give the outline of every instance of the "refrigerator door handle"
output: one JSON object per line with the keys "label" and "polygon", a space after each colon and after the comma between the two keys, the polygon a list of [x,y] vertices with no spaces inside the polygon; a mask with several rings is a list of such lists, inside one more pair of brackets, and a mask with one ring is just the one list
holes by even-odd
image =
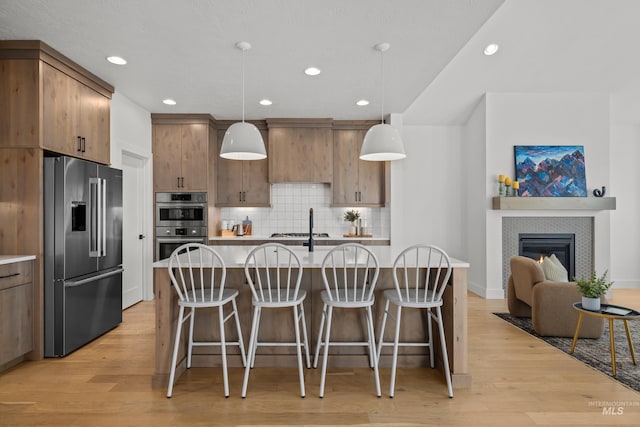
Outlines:
{"label": "refrigerator door handle", "polygon": [[65,288],[73,287],[82,285],[87,283],[92,282],[109,277],[122,273],[124,271],[123,268],[120,268],[109,272],[83,279],[75,281],[66,281],[64,285]]}
{"label": "refrigerator door handle", "polygon": [[101,256],[106,256],[107,237],[106,228],[106,220],[107,216],[106,213],[107,205],[106,201],[107,187],[107,179],[101,179],[101,211],[100,213],[101,217],[100,221],[101,225]]}
{"label": "refrigerator door handle", "polygon": [[89,257],[100,257],[101,241],[101,211],[100,182],[100,178],[89,178],[91,199],[90,206],[90,240]]}

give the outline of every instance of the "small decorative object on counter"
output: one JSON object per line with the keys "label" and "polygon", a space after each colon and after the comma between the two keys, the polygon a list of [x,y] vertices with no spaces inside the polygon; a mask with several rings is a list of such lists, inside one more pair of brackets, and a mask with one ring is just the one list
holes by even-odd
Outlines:
{"label": "small decorative object on counter", "polygon": [[243,232],[245,236],[249,236],[252,235],[252,221],[248,218],[250,217],[246,216],[246,219],[242,221],[242,224]]}
{"label": "small decorative object on counter", "polygon": [[349,231],[350,236],[351,235],[357,235],[358,227],[356,223],[360,217],[360,212],[354,209],[352,210],[346,211],[344,215],[344,220],[349,222],[351,223]]}
{"label": "small decorative object on counter", "polygon": [[499,196],[502,197],[506,196],[505,176],[501,174],[498,176],[499,188]]}
{"label": "small decorative object on counter", "polygon": [[504,183],[506,187],[505,194],[506,197],[510,197],[512,193],[511,184],[512,182],[510,177],[506,177]]}
{"label": "small decorative object on counter", "polygon": [[512,196],[515,197],[519,197],[519,183],[518,181],[514,181],[512,184]]}

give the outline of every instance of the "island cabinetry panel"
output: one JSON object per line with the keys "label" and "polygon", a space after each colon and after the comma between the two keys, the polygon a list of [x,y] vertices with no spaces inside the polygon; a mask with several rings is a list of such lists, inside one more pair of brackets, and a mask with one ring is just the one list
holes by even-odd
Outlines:
{"label": "island cabinetry panel", "polygon": [[[217,168],[216,193],[216,207],[271,207],[271,186],[269,182],[269,163],[268,159],[250,161],[232,160],[222,158],[217,155],[220,151],[226,128],[218,130],[218,144],[216,155]],[[264,123],[256,123],[264,141],[267,141],[268,134]],[[271,154],[267,146],[268,158]]]}
{"label": "island cabinetry panel", "polygon": [[209,146],[211,142],[211,133],[215,133],[215,127],[208,122],[212,119],[207,115],[174,115],[152,114],[152,129],[154,168],[154,191],[160,192],[185,191],[200,191],[207,192],[210,178]]}
{"label": "island cabinetry panel", "polygon": [[368,128],[374,123],[349,123],[337,122],[336,126],[333,131],[333,169],[332,206],[364,206],[375,207],[384,206],[388,198],[388,176],[389,162],[368,161],[360,160],[359,156],[363,140]]}
{"label": "island cabinetry panel", "polygon": [[333,119],[266,119],[269,130],[269,182],[274,183],[331,183],[333,170],[332,166],[333,156],[332,131]]}
{"label": "island cabinetry panel", "polygon": [[0,266],[0,371],[22,360],[23,356],[33,350],[33,261],[23,261]]}

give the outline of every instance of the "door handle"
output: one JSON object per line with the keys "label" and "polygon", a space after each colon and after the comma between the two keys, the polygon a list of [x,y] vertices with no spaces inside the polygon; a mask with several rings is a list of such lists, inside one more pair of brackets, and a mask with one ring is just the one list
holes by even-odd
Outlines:
{"label": "door handle", "polygon": [[82,138],[81,136],[77,136],[77,150],[78,152],[82,152]]}
{"label": "door handle", "polygon": [[180,178],[181,182],[181,188],[184,188],[184,177],[182,177]]}
{"label": "door handle", "polygon": [[83,153],[86,152],[86,138],[84,137],[81,138],[82,144],[82,150],[81,150]]}
{"label": "door handle", "polygon": [[146,236],[142,234],[139,234],[138,239],[141,240],[146,238]]}

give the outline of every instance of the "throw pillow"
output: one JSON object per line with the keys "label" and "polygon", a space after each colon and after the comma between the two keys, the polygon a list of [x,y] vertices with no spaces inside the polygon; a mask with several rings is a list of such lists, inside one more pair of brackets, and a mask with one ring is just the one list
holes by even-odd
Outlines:
{"label": "throw pillow", "polygon": [[564,282],[568,282],[568,273],[566,269],[555,255],[556,254],[552,254],[552,255],[543,259],[542,266],[546,279],[551,281]]}

